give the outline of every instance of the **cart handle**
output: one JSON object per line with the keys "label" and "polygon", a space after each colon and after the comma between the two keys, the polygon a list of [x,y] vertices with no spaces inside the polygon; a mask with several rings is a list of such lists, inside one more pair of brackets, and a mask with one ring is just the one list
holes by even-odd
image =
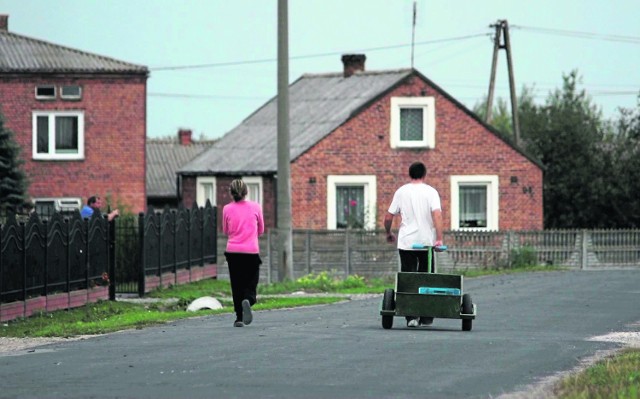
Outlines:
{"label": "cart handle", "polygon": [[[442,252],[447,250],[449,246],[445,245],[441,245],[439,246],[432,247],[438,252]],[[426,249],[430,247],[423,244],[418,244],[420,243],[416,244],[413,244],[412,247],[414,249]]]}

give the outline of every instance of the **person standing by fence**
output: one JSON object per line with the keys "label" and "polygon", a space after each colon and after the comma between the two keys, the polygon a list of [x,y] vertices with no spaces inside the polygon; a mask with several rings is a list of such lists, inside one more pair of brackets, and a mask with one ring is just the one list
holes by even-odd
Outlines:
{"label": "person standing by fence", "polygon": [[224,206],[222,217],[223,232],[228,236],[225,255],[228,266],[236,319],[234,323],[234,327],[242,327],[251,323],[253,318],[251,308],[257,301],[257,286],[259,279],[259,266],[262,262],[259,253],[259,244],[258,237],[264,233],[264,219],[260,204],[245,199],[248,192],[247,186],[242,179],[236,179],[231,182],[229,191],[234,201]]}
{"label": "person standing by fence", "polygon": [[[397,246],[399,253],[402,272],[433,272],[433,264],[428,265],[429,253],[433,247],[441,246],[443,239],[441,204],[440,198],[436,189],[425,183],[426,167],[422,162],[415,162],[409,168],[410,182],[402,186],[396,191],[384,220],[387,242],[392,243],[397,239],[391,231],[393,220],[396,215],[400,214],[401,220],[397,241]],[[417,327],[421,324],[431,324],[433,318],[426,318],[406,317],[408,327]],[[414,245],[425,247],[425,249],[416,249]]]}
{"label": "person standing by fence", "polygon": [[[81,217],[84,219],[88,219],[92,217],[94,213],[97,214],[98,217],[101,216],[101,208],[103,204],[102,202],[102,198],[98,196],[92,196],[88,198],[87,203],[81,210]],[[112,221],[115,217],[119,216],[119,212],[117,209],[108,213],[107,217],[108,221]]]}

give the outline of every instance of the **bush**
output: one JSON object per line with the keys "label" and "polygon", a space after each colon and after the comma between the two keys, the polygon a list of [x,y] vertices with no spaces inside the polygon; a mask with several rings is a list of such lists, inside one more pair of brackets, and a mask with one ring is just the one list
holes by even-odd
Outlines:
{"label": "bush", "polygon": [[538,266],[537,254],[534,248],[529,246],[525,246],[520,248],[514,249],[511,252],[511,268],[522,268],[530,266]]}

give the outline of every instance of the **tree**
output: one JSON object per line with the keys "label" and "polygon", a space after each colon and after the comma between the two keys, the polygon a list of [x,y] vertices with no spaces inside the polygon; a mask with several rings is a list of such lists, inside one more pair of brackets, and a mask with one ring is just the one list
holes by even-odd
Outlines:
{"label": "tree", "polygon": [[601,181],[602,159],[598,153],[604,134],[601,112],[591,101],[584,90],[579,91],[577,87],[579,80],[577,71],[573,71],[569,74],[563,76],[563,87],[551,93],[543,106],[537,106],[531,102],[525,103],[520,107],[521,132],[527,151],[533,155],[538,157],[546,168],[544,179],[544,223],[546,228],[584,228],[593,227],[594,218],[599,212],[598,206],[604,182]]}
{"label": "tree", "polygon": [[22,168],[24,161],[20,156],[21,148],[14,139],[14,133],[4,126],[4,117],[0,113],[0,213],[4,213],[7,209],[16,212],[26,203],[27,197],[28,182],[24,171]]}

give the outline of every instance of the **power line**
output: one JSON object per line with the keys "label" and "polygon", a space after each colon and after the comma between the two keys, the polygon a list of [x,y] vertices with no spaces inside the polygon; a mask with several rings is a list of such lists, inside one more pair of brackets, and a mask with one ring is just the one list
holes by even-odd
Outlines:
{"label": "power line", "polygon": [[[173,66],[152,67],[149,71],[170,71],[192,69],[198,69],[224,67],[231,66],[255,64],[276,62],[277,58],[268,58],[270,59],[247,60],[216,63]],[[489,33],[478,33],[470,35],[439,39],[415,43],[416,46],[463,40],[490,35]],[[295,56],[288,58],[291,60],[317,58],[339,55],[348,53],[344,51],[332,52]],[[397,45],[393,45],[369,48],[350,52],[371,52],[388,50],[408,47],[412,44],[401,44]]]}
{"label": "power line", "polygon": [[546,34],[563,36],[576,37],[586,39],[596,39],[608,41],[623,42],[635,44],[640,44],[640,37],[605,34],[589,32],[571,31],[566,30],[535,27],[516,25],[511,25],[512,28]]}

